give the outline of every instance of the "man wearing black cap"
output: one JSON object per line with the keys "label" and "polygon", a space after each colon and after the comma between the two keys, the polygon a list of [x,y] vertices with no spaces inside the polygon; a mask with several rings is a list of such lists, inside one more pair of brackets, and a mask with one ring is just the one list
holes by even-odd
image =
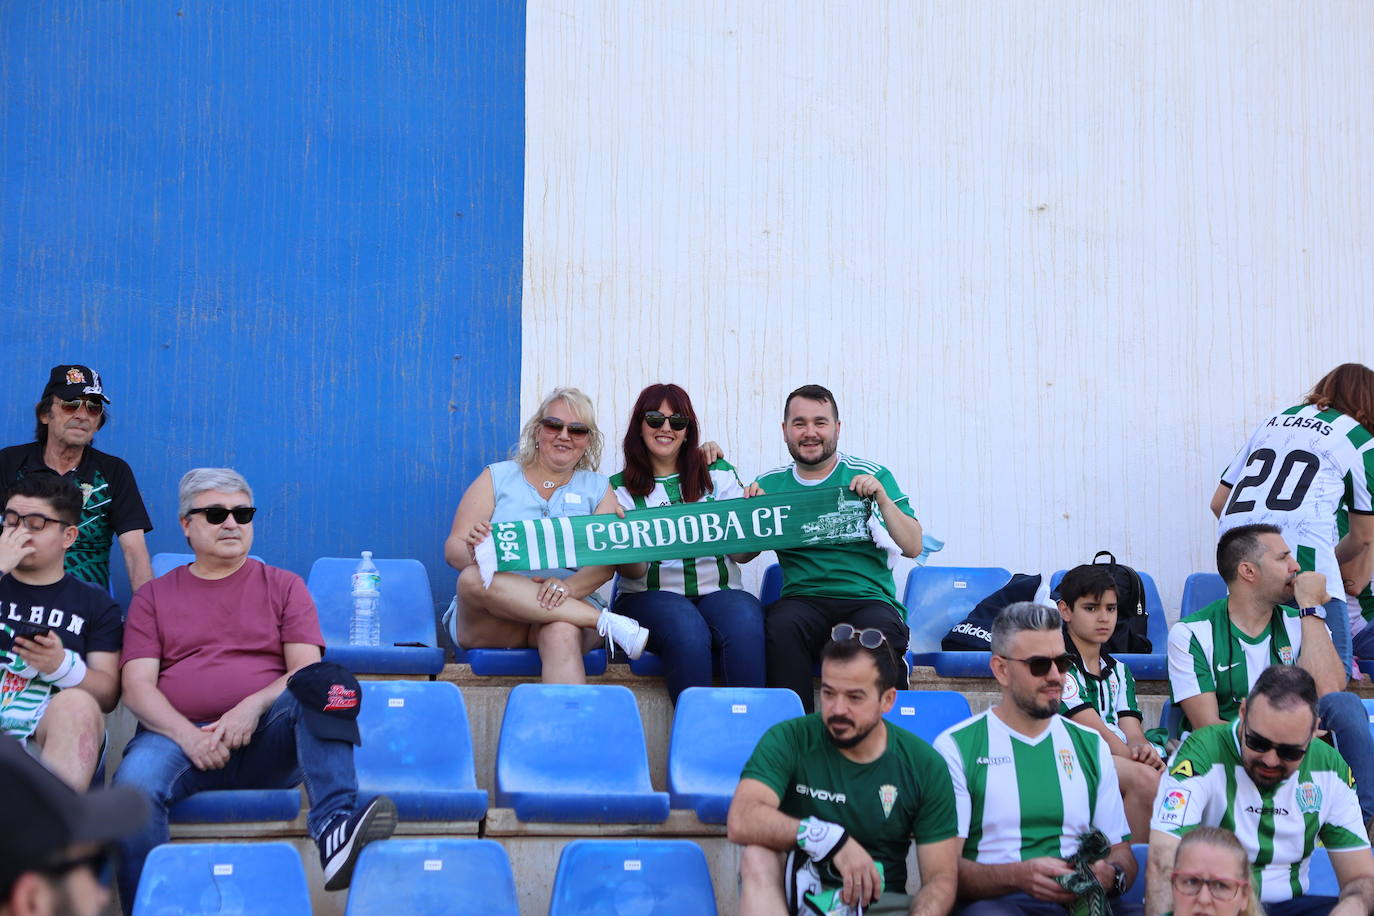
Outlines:
{"label": "man wearing black cap", "polygon": [[147,853],[169,838],[168,810],[182,799],[202,790],[288,788],[303,783],[309,797],[308,832],[318,843],[326,891],[346,888],[363,845],[390,835],[396,825],[396,807],[384,795],[360,804],[353,758],[361,693],[357,680],[339,665],[321,662],[323,641],[313,600],[300,576],[250,558],[255,510],[248,481],[230,468],[197,468],[183,476],[179,490],[180,523],[196,559],[152,581],[135,594],[126,620],[121,675],[125,703],[141,723],[115,776],[115,783],[139,788],[151,799],[152,815],[146,828],[122,842],[119,879],[122,900],[133,901]]}
{"label": "man wearing black cap", "polygon": [[0,734],[0,784],[3,788],[6,825],[0,832],[0,916],[96,916],[103,911],[110,896],[104,878],[114,841],[137,830],[147,818],[147,803],[135,790],[115,789],[79,795],[30,756],[15,740]]}
{"label": "man wearing black cap", "polygon": [[133,591],[151,578],[151,564],[144,533],[153,529],[131,469],[124,460],[93,448],[93,435],[109,421],[106,407],[109,403],[99,375],[87,366],[66,364],[53,367],[48,381],[35,408],[36,424],[35,441],[0,449],[0,491],[16,479],[36,473],[54,473],[74,480],[84,496],[78,538],[66,555],[66,569],[78,578],[107,589],[109,582],[109,558],[112,539],[118,537]]}

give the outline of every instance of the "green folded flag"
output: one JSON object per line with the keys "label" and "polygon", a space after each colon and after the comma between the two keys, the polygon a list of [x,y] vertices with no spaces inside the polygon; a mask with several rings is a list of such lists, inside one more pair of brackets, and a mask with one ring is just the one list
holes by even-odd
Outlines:
{"label": "green folded flag", "polygon": [[476,556],[485,586],[496,571],[521,571],[668,560],[868,541],[887,551],[889,567],[901,552],[882,524],[881,514],[871,500],[859,498],[844,487],[828,487],[741,499],[680,504],[628,512],[623,519],[610,514],[504,522],[493,525],[491,535],[476,548]]}

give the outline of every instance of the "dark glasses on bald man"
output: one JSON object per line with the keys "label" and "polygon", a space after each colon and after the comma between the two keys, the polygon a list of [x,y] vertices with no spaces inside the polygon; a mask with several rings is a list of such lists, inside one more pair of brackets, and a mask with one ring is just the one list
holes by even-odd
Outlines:
{"label": "dark glasses on bald man", "polygon": [[231,513],[237,524],[245,525],[251,522],[256,512],[256,507],[238,507],[231,509],[224,507],[215,506],[209,507],[196,508],[188,511],[187,516],[203,514],[207,522],[213,525],[223,524]]}
{"label": "dark glasses on bald man", "polygon": [[1052,665],[1062,674],[1068,671],[1072,663],[1071,657],[1067,654],[1062,654],[1054,657],[1042,656],[1034,656],[1022,659],[1009,656],[1000,656],[1006,660],[1019,662],[1026,665],[1030,675],[1037,677],[1043,677],[1047,675]]}
{"label": "dark glasses on bald man", "polygon": [[588,425],[578,422],[566,423],[557,417],[545,417],[540,420],[541,425],[546,429],[556,434],[566,429],[569,436],[573,438],[585,438],[591,431]]}
{"label": "dark glasses on bald man", "polygon": [[644,421],[650,428],[660,429],[666,420],[672,430],[679,431],[684,429],[688,426],[690,421],[687,416],[680,414],[665,415],[657,410],[649,410],[644,413]]}

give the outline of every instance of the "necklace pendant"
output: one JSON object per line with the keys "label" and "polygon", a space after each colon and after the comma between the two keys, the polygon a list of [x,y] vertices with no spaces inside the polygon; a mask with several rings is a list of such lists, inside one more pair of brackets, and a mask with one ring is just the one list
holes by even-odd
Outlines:
{"label": "necklace pendant", "polygon": [[555,485],[555,482],[546,480],[542,482],[542,487],[547,490],[553,489]]}

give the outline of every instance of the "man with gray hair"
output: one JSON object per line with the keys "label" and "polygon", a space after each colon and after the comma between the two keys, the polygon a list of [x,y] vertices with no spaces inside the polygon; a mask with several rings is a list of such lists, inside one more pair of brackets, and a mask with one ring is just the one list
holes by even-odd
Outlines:
{"label": "man with gray hair", "polygon": [[180,480],[179,521],[196,559],[143,586],[134,597],[126,621],[121,672],[125,703],[139,720],[139,730],[128,746],[114,782],[140,789],[150,798],[153,815],[145,828],[121,842],[120,891],[125,908],[132,908],[144,860],[153,847],[168,840],[168,810],[186,796],[209,789],[294,787],[304,781],[309,797],[308,830],[319,844],[326,891],[347,887],[358,854],[366,843],[389,836],[396,825],[396,806],[383,795],[359,805],[353,758],[361,690],[347,670],[320,660],[324,643],[313,601],[301,577],[250,558],[255,510],[250,487],[240,474],[228,468],[202,468],[190,471]]}
{"label": "man with gray hair", "polygon": [[[1001,700],[991,708],[944,731],[933,744],[949,764],[954,787],[959,835],[965,839],[959,867],[957,911],[974,916],[1009,916],[1028,913],[1059,916],[1085,892],[1119,898],[1135,878],[1136,866],[1129,844],[1129,833],[1109,746],[1097,732],[1059,716],[1061,692],[1071,660],[1066,651],[1058,611],[1029,602],[1017,602],[1004,609],[993,624],[990,665],[1000,687]],[[1113,900],[1112,911],[1118,914],[1141,910]],[[1094,844],[1101,846],[1095,862],[1091,850]]]}

